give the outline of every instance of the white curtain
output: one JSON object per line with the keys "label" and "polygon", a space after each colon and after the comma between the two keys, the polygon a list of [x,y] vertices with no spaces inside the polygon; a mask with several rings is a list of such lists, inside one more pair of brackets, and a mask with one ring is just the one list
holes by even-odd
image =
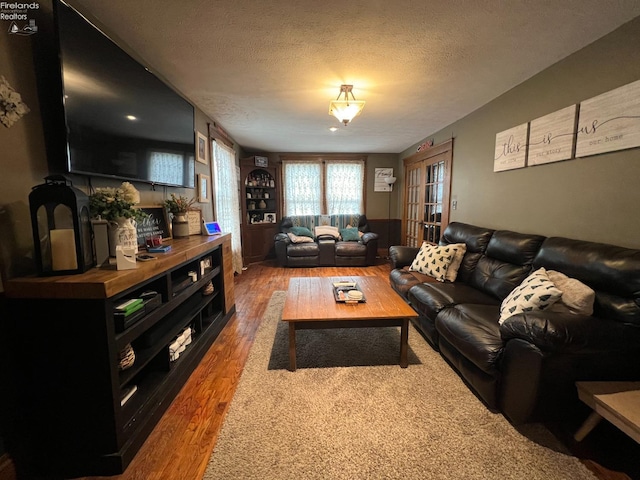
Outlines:
{"label": "white curtain", "polygon": [[222,231],[231,233],[233,262],[234,273],[241,273],[243,264],[242,257],[240,221],[240,204],[238,191],[239,187],[235,157],[235,151],[224,145],[213,140],[212,145],[215,194],[215,204],[216,220],[219,224]]}
{"label": "white curtain", "polygon": [[327,214],[360,214],[364,212],[364,197],[363,193],[364,177],[364,162],[351,162],[328,161],[326,164],[326,191],[325,195],[327,203]]}
{"label": "white curtain", "polygon": [[285,185],[284,194],[285,216],[304,215],[316,215],[322,213],[322,167],[321,163],[309,162],[297,162],[283,161]]}
{"label": "white curtain", "polygon": [[316,161],[293,161],[283,161],[284,183],[284,202],[285,216],[302,215],[335,214],[360,214],[364,212],[364,182],[365,166],[364,161],[342,161],[338,160]]}

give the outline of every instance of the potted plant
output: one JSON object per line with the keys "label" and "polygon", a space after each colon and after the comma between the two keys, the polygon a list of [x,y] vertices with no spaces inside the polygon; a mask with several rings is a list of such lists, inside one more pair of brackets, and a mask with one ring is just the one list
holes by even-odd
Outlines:
{"label": "potted plant", "polygon": [[189,199],[188,197],[172,193],[169,199],[164,200],[164,207],[172,214],[172,236],[175,238],[185,237],[189,236],[188,222],[186,216],[187,213],[191,208],[196,199],[193,198]]}
{"label": "potted plant", "polygon": [[123,182],[120,187],[106,187],[96,188],[94,193],[89,196],[89,202],[90,214],[94,218],[108,221],[109,243],[109,251],[111,256],[115,257],[116,247],[120,245],[135,248],[136,253],[138,248],[136,221],[145,217],[145,213],[134,207],[140,200],[140,195],[136,188],[128,182]]}

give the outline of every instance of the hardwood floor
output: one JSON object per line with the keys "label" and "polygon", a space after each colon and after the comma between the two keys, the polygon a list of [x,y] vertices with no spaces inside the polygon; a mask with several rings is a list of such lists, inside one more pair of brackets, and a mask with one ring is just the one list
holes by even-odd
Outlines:
{"label": "hardwood floor", "polygon": [[[388,280],[389,266],[385,260],[380,260],[378,265],[364,268],[327,267],[317,268],[281,268],[269,261],[252,265],[240,275],[235,277],[236,313],[230,320],[147,440],[124,474],[113,477],[87,477],[82,480],[105,478],[115,480],[196,480],[201,479],[242,371],[264,311],[273,292],[277,290],[286,290],[289,278],[296,276],[338,276],[345,275],[380,276]],[[588,459],[585,452],[584,463],[602,480],[628,480],[630,476],[607,469]],[[0,480],[4,479],[0,470]],[[410,335],[417,334],[411,330]]]}

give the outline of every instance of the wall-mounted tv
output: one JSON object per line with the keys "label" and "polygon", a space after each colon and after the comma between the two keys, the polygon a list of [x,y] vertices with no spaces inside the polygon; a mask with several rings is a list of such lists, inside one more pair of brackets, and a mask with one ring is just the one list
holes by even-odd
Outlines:
{"label": "wall-mounted tv", "polygon": [[36,64],[50,171],[57,173],[69,173],[192,188],[195,184],[195,137],[193,105],[128,54],[77,11],[60,0],[53,0],[53,17],[49,32],[42,28],[36,36]]}

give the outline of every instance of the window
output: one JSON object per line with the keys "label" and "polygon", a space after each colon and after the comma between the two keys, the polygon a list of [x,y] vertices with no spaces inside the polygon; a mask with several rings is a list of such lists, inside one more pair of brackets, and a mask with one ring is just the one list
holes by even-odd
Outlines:
{"label": "window", "polygon": [[235,160],[235,151],[216,141],[212,141],[213,167],[215,183],[215,206],[216,218],[223,232],[231,232],[233,268],[236,273],[242,273],[242,251],[240,229],[240,219],[238,185],[238,178]]}
{"label": "window", "polygon": [[338,157],[330,159],[318,156],[307,156],[303,158],[283,157],[284,205],[285,215],[352,214],[364,214],[365,158],[360,156],[354,159],[342,157]]}

